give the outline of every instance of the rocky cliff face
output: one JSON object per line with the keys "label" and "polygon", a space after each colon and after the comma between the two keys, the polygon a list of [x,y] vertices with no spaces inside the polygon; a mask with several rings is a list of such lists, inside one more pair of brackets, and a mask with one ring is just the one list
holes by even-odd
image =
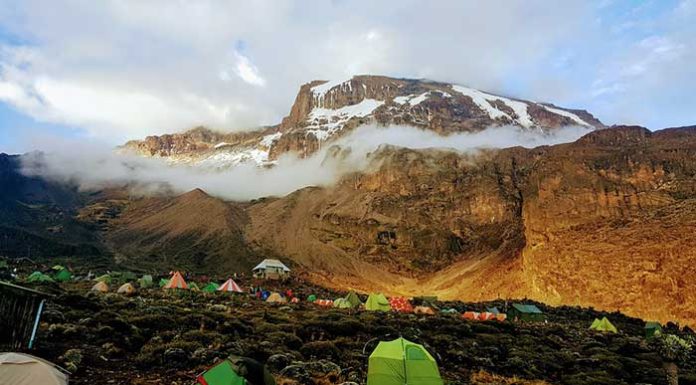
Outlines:
{"label": "rocky cliff face", "polygon": [[249,161],[265,166],[270,164],[282,154],[292,152],[304,157],[317,151],[323,143],[330,142],[361,125],[368,124],[386,125],[393,124],[415,126],[444,135],[460,132],[479,131],[491,126],[512,125],[524,130],[547,131],[570,125],[579,125],[591,128],[603,128],[602,123],[586,111],[563,109],[549,104],[526,101],[492,94],[463,86],[428,81],[363,75],[340,81],[313,81],[302,86],[289,113],[278,126],[239,134],[222,134],[200,128],[180,134],[147,137],[144,141],[130,141],[123,148],[142,155],[164,157],[174,162],[206,163],[219,167],[226,167]]}
{"label": "rocky cliff face", "polygon": [[412,295],[430,293],[443,297],[479,300],[501,297],[530,297],[554,304],[576,304],[608,310],[617,310],[647,318],[696,322],[696,312],[689,304],[696,300],[696,282],[687,278],[696,272],[696,161],[696,127],[652,132],[640,127],[617,127],[589,134],[575,143],[527,150],[518,148],[467,156],[445,152],[384,149],[372,159],[379,165],[374,173],[348,176],[336,187],[304,189],[286,197],[256,203],[248,209],[251,221],[246,236],[305,266],[321,283]]}

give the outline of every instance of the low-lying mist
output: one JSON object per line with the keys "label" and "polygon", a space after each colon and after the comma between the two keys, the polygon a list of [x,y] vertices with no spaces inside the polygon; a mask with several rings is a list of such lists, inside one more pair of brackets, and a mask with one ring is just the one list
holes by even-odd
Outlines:
{"label": "low-lying mist", "polygon": [[[240,201],[269,196],[282,196],[307,186],[327,186],[336,182],[347,173],[367,170],[370,164],[369,154],[384,144],[415,149],[439,148],[462,152],[470,152],[485,148],[501,148],[520,146],[529,148],[573,141],[589,132],[587,128],[571,126],[548,133],[537,131],[523,131],[515,127],[496,127],[473,133],[464,133],[441,136],[431,131],[405,126],[362,126],[341,139],[327,145],[310,157],[301,159],[291,153],[280,157],[274,167],[260,168],[253,164],[244,164],[223,170],[187,165],[172,165],[163,160],[116,153],[110,146],[81,142],[61,143],[60,147],[41,153],[30,153],[22,157],[23,173],[59,182],[75,184],[82,190],[90,191],[111,187],[129,186],[134,192],[141,194],[154,194],[166,191],[182,193],[199,187],[210,194],[221,198]],[[336,155],[335,146],[348,151],[340,151],[340,156]]]}

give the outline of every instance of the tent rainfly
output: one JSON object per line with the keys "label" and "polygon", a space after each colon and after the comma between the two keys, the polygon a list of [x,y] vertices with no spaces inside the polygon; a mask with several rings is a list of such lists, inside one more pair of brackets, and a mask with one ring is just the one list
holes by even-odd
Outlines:
{"label": "tent rainfly", "polygon": [[244,357],[230,357],[221,361],[197,377],[198,384],[205,385],[276,385],[275,381],[264,365],[252,359]]}
{"label": "tent rainfly", "polygon": [[265,259],[255,267],[252,270],[254,277],[258,278],[271,279],[281,279],[286,277],[290,274],[290,269],[278,259]]}
{"label": "tent rainfly", "polygon": [[368,365],[367,385],[444,385],[435,360],[422,345],[417,344],[402,338],[391,341],[380,342],[369,358]]}

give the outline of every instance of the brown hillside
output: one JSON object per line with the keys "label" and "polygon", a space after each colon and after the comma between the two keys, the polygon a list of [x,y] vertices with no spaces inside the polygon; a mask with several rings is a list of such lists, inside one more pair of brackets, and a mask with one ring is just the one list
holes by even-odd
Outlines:
{"label": "brown hillside", "polygon": [[121,215],[111,223],[111,227],[106,236],[108,243],[130,262],[164,269],[179,268],[190,270],[214,270],[220,273],[249,269],[258,258],[248,249],[241,229],[248,220],[243,210],[236,206],[224,202],[208,195],[199,188],[172,199],[163,197],[153,198],[145,198],[131,202]]}
{"label": "brown hillside", "polygon": [[686,128],[652,133],[639,127],[619,127],[592,133],[575,143],[529,150],[517,148],[468,156],[447,152],[387,149],[374,156],[377,172],[347,177],[336,187],[304,189],[281,199],[264,201],[250,206],[247,237],[297,261],[324,283],[392,293],[416,294],[433,293],[444,297],[476,300],[503,297],[529,297],[557,304],[580,304],[660,320],[696,321],[696,312],[688,304],[696,301],[696,281],[692,280],[696,258],[696,129]]}

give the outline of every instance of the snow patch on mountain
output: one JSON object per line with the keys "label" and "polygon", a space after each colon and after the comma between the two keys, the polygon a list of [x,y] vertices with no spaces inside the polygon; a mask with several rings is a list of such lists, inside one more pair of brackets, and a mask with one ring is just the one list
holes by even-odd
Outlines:
{"label": "snow patch on mountain", "polygon": [[282,134],[281,132],[276,132],[278,133],[271,134],[264,136],[260,142],[260,145],[268,148],[272,146],[274,142],[275,142],[281,138]]}
{"label": "snow patch on mountain", "polygon": [[337,109],[330,109],[319,107],[314,108],[309,114],[308,121],[307,132],[312,134],[321,141],[326,140],[337,131],[341,130],[348,121],[354,118],[366,117],[386,102],[373,99],[363,99],[360,103],[350,105]]}
{"label": "snow patch on mountain", "polygon": [[322,107],[325,105],[325,100],[327,96],[327,93],[329,93],[335,88],[346,91],[352,91],[352,78],[346,80],[330,80],[318,85],[311,88],[311,91],[316,101],[316,104]]}
{"label": "snow patch on mountain", "polygon": [[403,105],[407,103],[412,107],[419,104],[424,101],[427,100],[431,92],[426,92],[416,96],[413,94],[405,96],[399,96],[394,98],[393,101],[398,104]]}
{"label": "snow patch on mountain", "polygon": [[591,125],[586,122],[579,117],[575,114],[571,113],[571,112],[556,108],[555,108],[545,105],[542,104],[543,108],[553,113],[570,118],[572,120],[579,125],[591,127]]}
{"label": "snow patch on mountain", "polygon": [[[526,128],[534,126],[534,122],[528,112],[528,104],[524,102],[514,100],[503,97],[490,94],[474,89],[457,85],[452,85],[453,90],[472,99],[476,105],[488,114],[492,119],[503,118],[507,118],[517,123]],[[516,116],[511,116],[506,112],[499,109],[491,102],[500,101],[513,110]]]}

